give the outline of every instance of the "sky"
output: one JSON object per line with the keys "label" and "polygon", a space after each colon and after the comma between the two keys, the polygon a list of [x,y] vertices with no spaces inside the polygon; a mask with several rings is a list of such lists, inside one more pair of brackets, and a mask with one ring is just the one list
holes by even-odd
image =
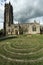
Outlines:
{"label": "sky", "polygon": [[5,3],[9,3],[9,1],[10,1],[13,7],[13,19],[15,20],[12,20],[16,23],[20,22],[19,23],[21,22],[23,23],[27,22],[25,23],[32,22],[35,20],[38,22],[41,22],[39,23],[43,24],[43,0],[0,0],[0,29],[3,28],[4,16],[4,9]]}

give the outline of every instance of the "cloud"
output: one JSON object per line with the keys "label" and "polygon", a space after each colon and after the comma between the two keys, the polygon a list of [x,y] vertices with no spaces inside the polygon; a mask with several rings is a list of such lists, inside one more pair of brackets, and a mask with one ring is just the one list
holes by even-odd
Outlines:
{"label": "cloud", "polygon": [[12,5],[16,6],[14,8],[14,19],[17,20],[21,22],[25,22],[29,19],[39,17],[43,16],[43,0],[16,0],[15,3],[17,3]]}

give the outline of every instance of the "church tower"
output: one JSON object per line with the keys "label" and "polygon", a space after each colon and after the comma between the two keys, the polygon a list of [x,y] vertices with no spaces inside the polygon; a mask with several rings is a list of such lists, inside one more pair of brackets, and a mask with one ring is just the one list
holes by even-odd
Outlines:
{"label": "church tower", "polygon": [[7,35],[8,30],[6,29],[11,26],[12,23],[13,25],[13,8],[10,2],[7,4],[5,4],[4,16],[4,35]]}

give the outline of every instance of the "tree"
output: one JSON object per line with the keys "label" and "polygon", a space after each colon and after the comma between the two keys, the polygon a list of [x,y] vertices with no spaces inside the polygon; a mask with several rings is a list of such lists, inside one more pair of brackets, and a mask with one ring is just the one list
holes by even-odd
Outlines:
{"label": "tree", "polygon": [[3,29],[1,29],[0,32],[0,36],[3,36]]}

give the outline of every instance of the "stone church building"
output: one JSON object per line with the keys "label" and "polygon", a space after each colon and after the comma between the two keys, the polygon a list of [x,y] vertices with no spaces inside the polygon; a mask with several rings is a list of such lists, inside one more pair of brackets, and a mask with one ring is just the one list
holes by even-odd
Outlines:
{"label": "stone church building", "polygon": [[34,23],[24,23],[14,24],[13,21],[13,8],[10,2],[7,4],[5,4],[4,15],[4,35],[14,35],[18,34],[16,35],[21,34],[39,34],[40,32],[40,23],[37,23],[35,20]]}

